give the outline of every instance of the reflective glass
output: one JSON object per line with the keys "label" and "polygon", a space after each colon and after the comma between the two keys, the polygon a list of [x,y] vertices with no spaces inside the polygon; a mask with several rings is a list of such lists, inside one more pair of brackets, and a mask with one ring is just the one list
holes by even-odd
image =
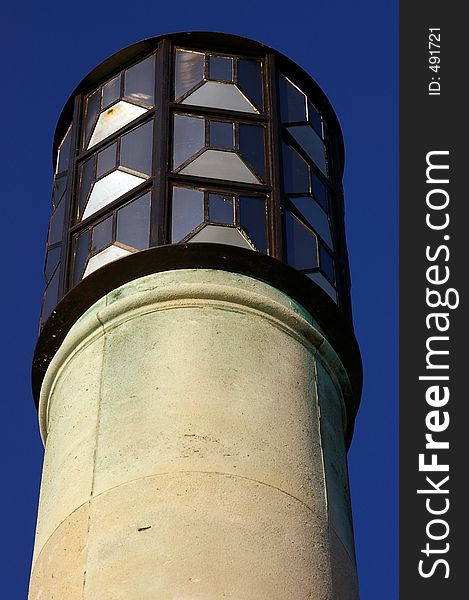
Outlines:
{"label": "reflective glass", "polygon": [[312,176],[313,193],[315,198],[327,213],[329,209],[328,206],[328,194],[327,189],[325,185],[313,171]]}
{"label": "reflective glass", "polygon": [[210,221],[212,221],[229,224],[234,224],[234,206],[233,197],[214,194],[208,194],[208,216]]}
{"label": "reflective glass", "polygon": [[48,283],[55,271],[60,261],[61,250],[61,246],[56,246],[56,247],[48,250],[46,257],[45,267],[44,271],[46,283]]}
{"label": "reflective glass", "polygon": [[259,181],[249,168],[243,162],[239,156],[233,152],[214,150],[208,149],[181,170],[180,172],[184,174],[202,177],[206,177],[251,183],[259,183]]}
{"label": "reflective glass", "polygon": [[118,259],[131,254],[130,250],[127,250],[115,245],[111,245],[106,248],[94,256],[90,258],[87,264],[84,272],[83,277],[84,278],[105,265]]}
{"label": "reflective glass", "polygon": [[337,297],[336,290],[324,276],[321,272],[311,273],[307,274],[307,277],[314,281],[337,303]]}
{"label": "reflective glass", "polygon": [[61,201],[66,190],[67,182],[67,176],[56,177],[53,184],[53,191],[52,202],[53,208],[56,208]]}
{"label": "reflective glass", "polygon": [[175,96],[177,100],[179,98],[184,94],[191,89],[198,83],[202,81],[204,76],[204,54],[181,50],[176,50],[175,69]]}
{"label": "reflective glass", "polygon": [[246,248],[252,250],[253,248],[237,228],[218,225],[206,225],[189,240],[189,242],[203,242],[225,244]]}
{"label": "reflective glass", "polygon": [[100,114],[88,146],[90,148],[120,129],[147,111],[146,109],[124,101],[119,102]]}
{"label": "reflective glass", "polygon": [[111,214],[111,216],[100,222],[93,227],[92,232],[91,254],[94,254],[109,245],[112,241],[113,218]]}
{"label": "reflective glass", "polygon": [[265,199],[260,197],[249,197],[239,196],[239,213],[240,225],[253,243],[258,251],[262,253],[267,253],[266,232],[266,214]]}
{"label": "reflective glass", "polygon": [[65,202],[60,202],[58,206],[52,215],[50,220],[48,241],[48,245],[52,245],[58,242],[62,241],[64,223],[65,209]]}
{"label": "reflective glass", "polygon": [[124,96],[133,100],[138,103],[142,103],[152,107],[154,103],[155,56],[153,55],[135,65],[126,71],[124,77]]}
{"label": "reflective glass", "polygon": [[279,84],[280,90],[280,99],[281,117],[283,123],[300,122],[306,122],[306,96],[288,80],[284,76],[280,76]]}
{"label": "reflective glass", "polygon": [[153,122],[151,121],[141,126],[122,137],[120,151],[120,164],[128,168],[147,175],[151,175],[152,169],[152,155],[153,133]]}
{"label": "reflective glass", "polygon": [[318,266],[317,251],[317,241],[316,236],[301,224],[302,223],[287,210],[285,216],[286,235],[287,247],[287,263],[297,269],[310,269]]}
{"label": "reflective glass", "polygon": [[113,170],[117,167],[116,161],[117,161],[116,155],[117,151],[117,143],[115,143],[110,146],[97,154],[97,166],[96,179],[107,173]]}
{"label": "reflective glass", "polygon": [[184,238],[194,229],[204,221],[204,194],[202,190],[178,187],[174,187],[172,197],[172,242],[175,243],[180,241]]}
{"label": "reflective glass", "polygon": [[89,96],[86,102],[85,121],[85,133],[83,146],[87,147],[99,113],[101,109],[100,105],[101,103],[101,89],[99,89]]}
{"label": "reflective glass", "polygon": [[216,108],[253,113],[259,112],[248,100],[240,90],[233,84],[222,83],[213,81],[207,81],[200,87],[182,101],[183,104]]}
{"label": "reflective glass", "polygon": [[82,165],[81,170],[80,188],[79,205],[79,217],[82,216],[86,206],[89,195],[94,178],[94,170],[96,159],[94,155]]}
{"label": "reflective glass", "polygon": [[308,120],[320,137],[323,138],[323,130],[322,126],[321,117],[319,113],[310,101],[308,100],[307,104],[308,110]]}
{"label": "reflective glass", "polygon": [[311,226],[329,246],[332,250],[333,246],[329,221],[327,216],[323,210],[313,198],[309,197],[299,197],[295,198],[290,198],[291,201]]}
{"label": "reflective glass", "polygon": [[320,264],[322,272],[326,275],[331,282],[335,282],[334,271],[334,264],[333,259],[330,253],[328,252],[323,244],[319,244],[319,250]]}
{"label": "reflective glass", "polygon": [[89,250],[89,231],[87,230],[80,235],[76,238],[75,253],[74,267],[73,280],[74,284],[78,283],[82,278],[84,269],[88,258]]}
{"label": "reflective glass", "polygon": [[261,66],[260,61],[245,59],[237,59],[237,73],[238,85],[251,101],[253,101],[258,108],[262,110],[263,106],[262,91]]}
{"label": "reflective glass", "polygon": [[209,143],[211,147],[230,149],[234,149],[234,128],[233,123],[214,121],[209,121]]}
{"label": "reflective glass", "polygon": [[116,240],[126,245],[136,249],[143,249],[149,247],[150,221],[150,192],[126,205],[117,212],[117,231]]}
{"label": "reflective glass", "polygon": [[54,274],[45,292],[43,305],[42,316],[42,322],[44,322],[49,316],[57,304],[58,298],[59,276],[61,270],[57,269]]}
{"label": "reflective glass", "polygon": [[95,182],[87,204],[83,214],[83,219],[85,219],[113,201],[145,181],[145,179],[119,170],[116,170]]}
{"label": "reflective glass", "polygon": [[118,75],[110,81],[103,86],[102,91],[102,111],[106,108],[111,104],[120,99],[121,94],[120,90],[121,84],[121,77],[122,76]]}
{"label": "reflective glass", "polygon": [[181,115],[175,115],[174,120],[173,162],[174,169],[180,165],[204,146],[205,140],[205,122],[203,118],[198,118]]}
{"label": "reflective glass", "polygon": [[307,164],[290,146],[285,143],[282,144],[283,166],[283,181],[285,193],[309,193],[310,189],[309,168]]}
{"label": "reflective glass", "polygon": [[264,143],[264,130],[263,126],[244,124],[239,124],[239,142],[240,152],[247,160],[257,174],[263,179],[265,179]]}
{"label": "reflective glass", "polygon": [[231,57],[209,56],[209,79],[230,82],[232,82],[233,63],[233,59]]}
{"label": "reflective glass", "polygon": [[323,142],[314,130],[308,125],[300,125],[287,128],[290,133],[310,158],[319,168],[327,177],[325,149]]}
{"label": "reflective glass", "polygon": [[67,170],[68,168],[70,151],[72,126],[70,126],[59,148],[58,155],[57,174]]}

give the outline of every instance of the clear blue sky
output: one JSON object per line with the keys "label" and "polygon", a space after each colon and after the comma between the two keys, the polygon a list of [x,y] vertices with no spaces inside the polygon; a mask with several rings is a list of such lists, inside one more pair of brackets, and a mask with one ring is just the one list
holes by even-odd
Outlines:
{"label": "clear blue sky", "polygon": [[342,124],[346,149],[345,197],[348,243],[351,266],[355,328],[363,356],[365,377],[362,404],[349,457],[361,600],[395,600],[397,596],[397,211],[397,87],[397,3],[372,0],[304,0],[279,3],[257,0],[180,2],[90,2],[64,3],[54,2],[9,3],[2,11],[2,134],[3,280],[1,299],[3,322],[1,354],[3,397],[1,446],[3,489],[0,497],[2,521],[2,597],[9,600],[26,599],[35,524],[42,455],[30,385],[30,365],[36,337],[43,284],[42,271],[51,195],[51,146],[56,121],[72,89],[97,64],[116,51],[143,38],[175,31],[201,29],[227,32],[258,39],[289,56],[313,76],[328,96]]}

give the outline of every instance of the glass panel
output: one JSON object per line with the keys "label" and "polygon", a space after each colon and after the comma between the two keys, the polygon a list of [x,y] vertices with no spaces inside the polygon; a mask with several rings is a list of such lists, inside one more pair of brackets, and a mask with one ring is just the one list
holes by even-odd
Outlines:
{"label": "glass panel", "polygon": [[297,269],[310,269],[318,266],[317,251],[317,239],[315,235],[302,225],[300,221],[293,216],[289,211],[286,211],[285,218],[287,249],[287,263]]}
{"label": "glass panel", "polygon": [[153,120],[141,126],[122,137],[120,152],[120,164],[128,168],[147,175],[151,175],[152,169],[153,124]]}
{"label": "glass panel", "polygon": [[332,249],[333,247],[329,221],[327,216],[317,202],[312,197],[300,197],[298,198],[291,198],[290,200],[303,216],[309,224],[321,237]]}
{"label": "glass panel", "polygon": [[93,227],[92,231],[92,235],[91,254],[93,254],[109,245],[113,241],[112,236],[113,217],[110,216]]}
{"label": "glass panel", "polygon": [[85,133],[83,146],[88,148],[88,143],[90,138],[100,111],[101,89],[99,89],[89,96],[86,103],[85,120]]}
{"label": "glass panel", "polygon": [[145,104],[151,106],[154,104],[155,57],[153,55],[132,67],[125,72],[124,79],[124,96],[132,99],[136,102]]}
{"label": "glass panel", "polygon": [[60,202],[60,203],[52,215],[50,220],[48,240],[48,245],[52,245],[61,241],[62,241],[64,223],[65,209],[65,202]]}
{"label": "glass panel", "polygon": [[121,83],[121,76],[119,75],[103,86],[102,93],[102,109],[106,108],[111,104],[119,99],[121,95],[120,91]]}
{"label": "glass panel", "polygon": [[107,173],[113,170],[117,167],[117,160],[116,156],[117,150],[117,143],[115,143],[110,146],[104,150],[98,153],[97,158],[97,166],[96,179]]}
{"label": "glass panel", "polygon": [[124,101],[120,101],[111,107],[100,115],[88,145],[88,149],[120,129],[147,111],[146,109]]}
{"label": "glass panel", "polygon": [[195,85],[203,80],[204,72],[204,54],[181,50],[176,50],[175,69],[175,96],[177,100],[180,97],[195,86]]}
{"label": "glass panel", "polygon": [[251,101],[253,101],[258,108],[263,109],[261,69],[260,61],[244,59],[237,59],[237,71],[238,85]]}
{"label": "glass panel", "polygon": [[67,170],[68,168],[70,151],[72,126],[70,126],[59,148],[58,155],[58,160],[56,173],[60,173]]}
{"label": "glass panel", "polygon": [[330,253],[328,252],[323,244],[319,244],[319,252],[321,269],[331,282],[335,282],[334,271],[334,262],[332,257]]}
{"label": "glass panel", "polygon": [[313,193],[315,198],[327,213],[329,209],[328,206],[328,194],[327,189],[325,185],[313,171],[312,173],[312,177]]}
{"label": "glass panel", "polygon": [[203,242],[225,244],[246,248],[252,250],[252,247],[237,228],[230,227],[226,227],[219,225],[207,225],[194,235],[188,242]]}
{"label": "glass panel", "polygon": [[217,108],[235,111],[239,111],[253,113],[259,112],[247,99],[237,87],[231,84],[221,83],[212,81],[208,81],[183,100],[182,104]]}
{"label": "glass panel", "polygon": [[259,183],[259,181],[243,162],[238,155],[233,152],[213,150],[208,149],[190,163],[180,171],[183,174],[203,177],[207,177],[252,183]]}
{"label": "glass panel", "polygon": [[285,193],[310,193],[309,168],[306,162],[289,146],[285,143],[282,144],[283,164],[283,181]]}
{"label": "glass panel", "polygon": [[67,176],[57,177],[54,181],[53,185],[53,189],[52,204],[53,208],[56,208],[61,201],[66,190],[67,182]]}
{"label": "glass panel", "polygon": [[92,184],[94,180],[94,171],[96,159],[97,157],[93,156],[82,165],[81,170],[80,194],[79,201],[79,218],[82,215],[87,203]]}
{"label": "glass panel", "polygon": [[116,240],[136,249],[143,249],[149,247],[150,223],[150,192],[126,205],[117,212],[117,231]]}
{"label": "glass panel", "polygon": [[317,283],[336,303],[337,300],[336,290],[324,276],[322,273],[317,272],[315,273],[310,273],[306,276],[311,279]]}
{"label": "glass panel", "polygon": [[213,80],[217,80],[229,82],[232,82],[233,63],[233,59],[229,57],[209,56],[209,78]]}
{"label": "glass panel", "polygon": [[280,88],[280,94],[281,116],[283,123],[298,122],[306,122],[306,96],[286,78],[284,76],[280,76],[279,86]]}
{"label": "glass panel", "polygon": [[47,251],[44,273],[46,283],[48,283],[55,271],[60,261],[61,250],[61,246],[57,246]]}
{"label": "glass panel", "polygon": [[263,179],[265,179],[264,145],[264,127],[256,125],[240,124],[239,127],[239,141],[240,153],[247,159],[248,163],[252,166],[254,171]]}
{"label": "glass panel", "polygon": [[93,272],[107,264],[125,256],[131,254],[131,252],[116,245],[112,245],[101,251],[101,252],[90,258],[86,267],[83,277],[84,278],[91,274]]}
{"label": "glass panel", "polygon": [[240,225],[247,234],[259,252],[263,253],[267,253],[266,234],[266,214],[265,199],[260,197],[247,197],[239,196],[239,211]]}
{"label": "glass panel", "polygon": [[145,181],[145,179],[117,170],[97,181],[94,185],[83,215],[83,219],[88,217],[116,199]]}
{"label": "glass panel", "polygon": [[44,296],[44,300],[42,314],[42,322],[44,322],[49,316],[57,304],[58,299],[58,295],[59,279],[60,269],[57,269],[45,292]]}
{"label": "glass panel", "polygon": [[188,235],[189,233],[204,221],[204,193],[199,190],[187,188],[173,187],[172,204],[172,243],[178,242]]}
{"label": "glass panel", "polygon": [[89,250],[89,231],[85,230],[76,240],[75,253],[73,280],[74,284],[77,284],[82,278],[83,273],[88,256]]}
{"label": "glass panel", "polygon": [[308,100],[307,104],[308,114],[308,120],[315,130],[320,137],[323,138],[323,130],[322,126],[321,117],[319,113],[310,101]]}
{"label": "glass panel", "polygon": [[209,220],[212,221],[229,224],[234,224],[234,206],[233,197],[214,194],[209,194],[208,199],[208,210]]}
{"label": "glass panel", "polygon": [[320,169],[327,177],[327,170],[324,144],[315,131],[309,125],[288,127],[288,130],[309,157]]}
{"label": "glass panel", "polygon": [[175,115],[174,120],[174,133],[173,164],[175,169],[204,146],[205,140],[205,123],[204,119],[191,117],[180,115]]}
{"label": "glass panel", "polygon": [[209,121],[209,143],[211,147],[215,147],[229,149],[234,149],[234,124],[225,122],[215,121]]}

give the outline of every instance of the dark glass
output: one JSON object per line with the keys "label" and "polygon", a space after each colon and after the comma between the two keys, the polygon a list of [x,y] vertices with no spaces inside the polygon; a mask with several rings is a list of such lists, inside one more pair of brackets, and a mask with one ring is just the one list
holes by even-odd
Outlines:
{"label": "dark glass", "polygon": [[61,251],[61,245],[60,245],[48,250],[46,258],[44,273],[46,283],[49,282],[57,267],[60,261]]}
{"label": "dark glass", "polygon": [[313,194],[315,198],[327,213],[329,209],[328,206],[328,194],[327,189],[325,185],[313,171],[312,176]]}
{"label": "dark glass", "polygon": [[83,146],[87,147],[90,139],[99,114],[101,109],[101,89],[99,88],[98,90],[89,96],[86,103],[85,122],[85,134]]}
{"label": "dark glass", "polygon": [[318,135],[310,125],[300,125],[296,126],[288,127],[288,130],[314,164],[316,164],[323,173],[327,176],[326,157],[324,144]]}
{"label": "dark glass", "polygon": [[283,162],[283,180],[285,193],[309,193],[310,189],[309,168],[306,162],[287,144],[283,142],[282,146]]}
{"label": "dark glass", "polygon": [[71,140],[72,127],[70,127],[59,149],[57,173],[60,173],[68,169],[70,152]]}
{"label": "dark glass", "polygon": [[239,212],[240,226],[246,233],[258,251],[265,254],[267,253],[266,231],[266,224],[267,218],[265,200],[263,197],[251,197],[239,196]]}
{"label": "dark glass", "polygon": [[150,202],[151,194],[148,193],[121,208],[117,213],[117,231],[116,240],[133,248],[138,250],[148,248],[149,244],[150,226]]}
{"label": "dark glass", "polygon": [[113,240],[112,230],[113,222],[113,218],[114,217],[110,216],[93,227],[92,231],[92,235],[91,254],[95,254],[99,251],[111,244]]}
{"label": "dark glass", "polygon": [[48,245],[52,245],[62,241],[64,223],[65,207],[65,202],[61,201],[55,210],[52,215],[50,220],[48,240]]}
{"label": "dark glass", "polygon": [[230,82],[232,82],[233,63],[233,59],[229,57],[209,56],[209,79]]}
{"label": "dark glass", "polygon": [[237,61],[238,85],[250,100],[254,103],[256,107],[262,110],[263,108],[262,82],[261,75],[261,65],[259,60],[239,59]]}
{"label": "dark glass", "polygon": [[124,96],[133,100],[137,103],[152,106],[154,102],[155,72],[155,57],[151,56],[127,70],[124,77]]}
{"label": "dark glass", "polygon": [[209,143],[211,147],[233,149],[234,147],[234,132],[233,123],[214,121],[209,121]]}
{"label": "dark glass", "polygon": [[174,122],[173,160],[174,167],[177,167],[187,160],[191,156],[204,146],[205,142],[205,119],[189,117],[184,115],[174,115]]}
{"label": "dark glass", "polygon": [[317,202],[312,197],[309,196],[305,197],[298,197],[289,199],[297,209],[305,220],[332,249],[332,241],[329,222],[327,215]]}
{"label": "dark glass", "polygon": [[141,126],[122,137],[120,152],[120,164],[136,171],[147,175],[151,175],[152,169],[152,154],[153,132],[153,122],[151,121]]}
{"label": "dark glass", "polygon": [[287,210],[285,216],[286,239],[287,245],[287,263],[297,269],[310,269],[318,267],[317,250],[317,240],[316,236],[301,224],[302,223]]}
{"label": "dark glass", "polygon": [[61,201],[63,197],[66,190],[67,182],[67,176],[65,175],[60,177],[56,177],[53,184],[53,191],[52,202],[53,208],[56,208]]}
{"label": "dark glass", "polygon": [[56,270],[45,292],[42,313],[42,320],[43,324],[57,304],[58,300],[58,295],[59,279],[60,269],[56,269]]}
{"label": "dark glass", "polygon": [[280,90],[280,98],[281,118],[283,123],[300,122],[306,122],[306,107],[305,96],[283,76],[280,76],[279,84]]}
{"label": "dark glass", "polygon": [[82,165],[81,170],[80,194],[79,199],[79,218],[82,215],[86,207],[92,184],[94,180],[94,167],[96,159],[96,156],[93,156]]}
{"label": "dark glass", "polygon": [[320,137],[323,138],[323,134],[322,123],[321,117],[319,113],[310,101],[308,99],[308,120]]}
{"label": "dark glass", "polygon": [[89,230],[85,230],[82,234],[77,237],[75,241],[75,255],[73,277],[73,283],[76,284],[81,280],[85,269],[88,258],[89,248]]}
{"label": "dark glass", "polygon": [[193,88],[198,83],[202,81],[204,77],[204,54],[179,50],[176,51],[175,66],[175,98],[177,99]]}
{"label": "dark glass", "polygon": [[103,110],[110,105],[119,99],[120,99],[121,94],[120,90],[121,86],[121,76],[119,75],[106,84],[102,87],[102,110]]}
{"label": "dark glass", "polygon": [[334,269],[334,264],[333,259],[330,253],[326,249],[324,245],[320,243],[319,246],[320,266],[322,271],[333,284],[335,282]]}
{"label": "dark glass", "polygon": [[208,194],[208,215],[209,221],[230,224],[234,224],[234,208],[233,197],[214,194]]}
{"label": "dark glass", "polygon": [[176,243],[180,241],[184,238],[194,229],[204,221],[204,193],[200,190],[188,188],[174,187],[172,198],[172,242]]}
{"label": "dark glass", "polygon": [[97,166],[96,179],[107,173],[114,170],[117,166],[116,162],[117,142],[97,154]]}
{"label": "dark glass", "polygon": [[257,125],[239,124],[239,145],[241,154],[246,158],[249,164],[253,167],[255,172],[260,176],[260,178],[265,180],[264,140],[264,127]]}

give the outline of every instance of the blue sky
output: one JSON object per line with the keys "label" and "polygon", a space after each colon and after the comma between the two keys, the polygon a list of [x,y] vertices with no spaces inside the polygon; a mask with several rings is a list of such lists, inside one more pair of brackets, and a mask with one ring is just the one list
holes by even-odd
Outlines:
{"label": "blue sky", "polygon": [[77,4],[52,2],[9,5],[3,17],[3,89],[2,96],[3,138],[1,148],[3,211],[3,343],[1,347],[3,394],[3,432],[0,438],[4,485],[0,500],[3,518],[2,573],[3,596],[11,600],[25,600],[34,534],[42,454],[30,384],[30,365],[36,337],[43,284],[42,272],[52,184],[51,147],[56,121],[72,89],[93,67],[114,52],[141,39],[168,32],[201,29],[227,32],[254,38],[285,53],[313,76],[328,96],[342,125],[346,148],[345,201],[355,326],[363,357],[365,377],[362,404],[349,457],[361,600],[389,600],[397,598],[397,221],[397,106],[398,96],[397,63],[397,3],[366,0],[292,1],[283,4],[240,0],[233,4],[209,1],[176,3],[101,3],[84,0]]}

